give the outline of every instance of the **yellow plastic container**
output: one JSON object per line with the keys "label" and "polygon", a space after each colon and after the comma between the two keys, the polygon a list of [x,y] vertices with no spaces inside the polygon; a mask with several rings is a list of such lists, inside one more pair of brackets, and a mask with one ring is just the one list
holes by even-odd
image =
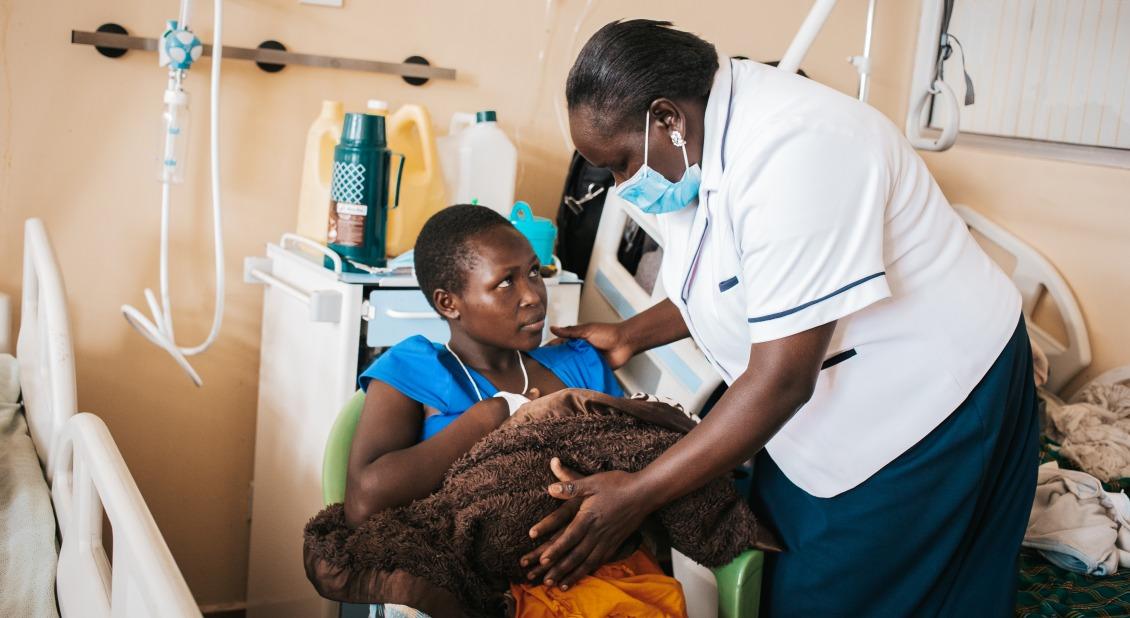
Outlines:
{"label": "yellow plastic container", "polygon": [[390,258],[412,249],[420,231],[429,217],[448,205],[436,144],[436,138],[430,116],[426,108],[418,105],[405,105],[388,117],[387,134],[389,147],[393,152],[403,154],[406,158],[400,186],[400,198],[399,207],[388,210],[386,253]]}
{"label": "yellow plastic container", "polygon": [[321,112],[308,130],[300,191],[296,230],[298,234],[323,244],[327,243],[327,238],[334,149],[340,140],[344,119],[344,104],[339,101],[324,100],[322,104]]}

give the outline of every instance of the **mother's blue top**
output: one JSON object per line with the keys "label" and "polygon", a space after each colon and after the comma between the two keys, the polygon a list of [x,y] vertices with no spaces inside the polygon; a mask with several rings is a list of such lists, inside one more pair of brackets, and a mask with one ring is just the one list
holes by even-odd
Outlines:
{"label": "mother's blue top", "polygon": [[[435,435],[478,401],[474,390],[455,357],[443,346],[416,334],[402,341],[389,349],[361,374],[358,381],[361,388],[366,391],[370,381],[375,379],[390,385],[407,397],[440,412],[425,418],[421,441]],[[623,392],[603,356],[585,340],[568,340],[560,345],[546,346],[530,351],[528,355],[550,371],[567,387],[589,389],[620,397]],[[469,372],[484,397],[493,397],[500,390],[469,366]]]}

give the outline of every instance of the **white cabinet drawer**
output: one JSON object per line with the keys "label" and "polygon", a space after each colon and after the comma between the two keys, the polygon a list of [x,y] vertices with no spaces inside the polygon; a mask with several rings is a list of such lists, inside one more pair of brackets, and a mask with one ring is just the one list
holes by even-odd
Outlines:
{"label": "white cabinet drawer", "polygon": [[389,347],[410,336],[421,335],[430,340],[439,343],[445,343],[450,337],[448,326],[430,306],[420,289],[377,289],[369,292],[368,327],[366,343],[369,347]]}

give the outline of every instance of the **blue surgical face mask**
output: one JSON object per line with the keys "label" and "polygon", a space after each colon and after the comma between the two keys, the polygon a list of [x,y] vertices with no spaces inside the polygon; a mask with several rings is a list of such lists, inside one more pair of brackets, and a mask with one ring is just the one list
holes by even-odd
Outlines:
{"label": "blue surgical face mask", "polygon": [[645,148],[643,165],[632,177],[617,187],[617,194],[623,199],[648,214],[662,214],[680,210],[688,206],[697,198],[701,181],[701,170],[699,165],[689,166],[684,140],[676,134],[676,145],[681,147],[686,171],[679,181],[673,183],[648,166],[648,158],[650,115],[648,110],[645,128]]}

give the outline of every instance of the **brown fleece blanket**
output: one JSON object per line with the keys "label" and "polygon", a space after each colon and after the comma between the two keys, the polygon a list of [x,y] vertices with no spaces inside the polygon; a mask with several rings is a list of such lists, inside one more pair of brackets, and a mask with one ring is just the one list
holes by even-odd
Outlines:
{"label": "brown fleece blanket", "polygon": [[[392,603],[412,606],[436,617],[455,615],[496,616],[504,614],[504,596],[510,582],[522,581],[525,574],[518,561],[538,544],[527,536],[529,528],[562,504],[545,491],[556,479],[549,470],[548,459],[557,455],[566,466],[586,475],[609,470],[639,471],[666,450],[695,425],[681,411],[662,403],[616,398],[592,391],[569,388],[529,403],[505,425],[482,440],[450,468],[439,491],[427,498],[376,514],[356,529],[346,527],[342,505],[330,505],[311,520],[305,528],[304,558],[308,577],[323,597],[354,603]],[[657,511],[651,518],[665,528],[672,546],[706,567],[724,565],[747,548],[780,549],[770,532],[760,525],[727,478],[720,478]]]}

